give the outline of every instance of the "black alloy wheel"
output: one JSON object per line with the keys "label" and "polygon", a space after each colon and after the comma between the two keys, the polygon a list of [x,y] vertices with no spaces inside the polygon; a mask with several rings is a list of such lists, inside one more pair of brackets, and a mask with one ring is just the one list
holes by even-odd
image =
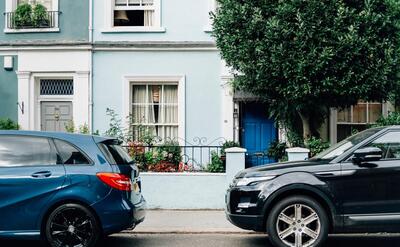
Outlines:
{"label": "black alloy wheel", "polygon": [[98,221],[91,211],[79,204],[65,204],[55,209],[48,217],[45,227],[45,234],[46,242],[52,247],[92,247],[96,246],[101,234]]}

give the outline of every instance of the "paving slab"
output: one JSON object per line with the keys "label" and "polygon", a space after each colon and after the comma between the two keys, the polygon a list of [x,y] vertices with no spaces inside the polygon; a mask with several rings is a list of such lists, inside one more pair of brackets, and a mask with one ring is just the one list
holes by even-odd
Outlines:
{"label": "paving slab", "polygon": [[146,220],[135,228],[132,233],[254,233],[251,231],[243,230],[233,225],[226,219],[225,212],[222,210],[151,210],[147,211]]}

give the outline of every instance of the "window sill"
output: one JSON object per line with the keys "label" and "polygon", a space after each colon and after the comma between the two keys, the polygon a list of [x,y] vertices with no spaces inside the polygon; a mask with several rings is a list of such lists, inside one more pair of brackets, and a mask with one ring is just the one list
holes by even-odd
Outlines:
{"label": "window sill", "polygon": [[45,33],[56,32],[60,32],[60,28],[43,28],[25,29],[6,29],[8,28],[4,29],[4,33]]}
{"label": "window sill", "polygon": [[166,29],[162,27],[113,27],[111,28],[107,28],[100,31],[103,33],[165,33],[166,31]]}

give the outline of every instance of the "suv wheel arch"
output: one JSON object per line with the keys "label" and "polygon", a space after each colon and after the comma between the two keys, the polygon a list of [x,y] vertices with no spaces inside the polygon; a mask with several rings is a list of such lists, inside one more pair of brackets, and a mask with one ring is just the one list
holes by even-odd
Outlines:
{"label": "suv wheel arch", "polygon": [[277,203],[285,198],[293,196],[307,196],[317,201],[325,210],[328,216],[329,222],[329,233],[333,232],[335,228],[339,227],[335,219],[336,211],[331,201],[321,192],[310,186],[304,185],[300,186],[293,185],[282,188],[273,193],[264,205],[263,211],[264,213],[264,220],[263,224],[265,227],[270,211]]}

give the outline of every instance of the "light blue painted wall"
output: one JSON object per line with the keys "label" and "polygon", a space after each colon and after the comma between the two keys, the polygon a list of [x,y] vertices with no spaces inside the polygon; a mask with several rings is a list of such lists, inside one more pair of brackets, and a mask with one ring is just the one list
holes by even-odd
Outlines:
{"label": "light blue painted wall", "polygon": [[[3,32],[5,25],[5,19],[1,15],[0,22],[0,43],[4,42],[17,41],[21,42],[22,41],[45,40],[64,41],[88,41],[89,33],[89,0],[59,0],[59,11],[63,12],[59,15],[60,32],[52,33],[9,33],[7,34]],[[5,0],[1,0],[0,7],[0,13],[5,13]]]}
{"label": "light blue painted wall", "polygon": [[15,121],[19,120],[18,119],[17,99],[18,85],[17,75],[16,74],[18,61],[16,56],[14,56],[14,69],[10,71],[4,70],[4,57],[0,55],[0,118],[10,118]]}
{"label": "light blue painted wall", "polygon": [[105,27],[104,17],[105,13],[105,1],[95,1],[94,6],[94,41],[128,41],[126,40],[142,41],[211,41],[212,39],[209,33],[205,32],[204,30],[208,23],[209,9],[208,0],[161,0],[161,26],[167,29],[165,33],[102,33],[102,31]]}
{"label": "light blue painted wall", "polygon": [[94,130],[100,130],[100,133],[104,133],[108,126],[108,120],[106,116],[106,108],[111,108],[121,114],[123,105],[122,95],[123,91],[123,76],[136,76],[144,75],[153,76],[169,76],[186,75],[186,138],[189,142],[195,137],[206,137],[209,141],[222,136],[220,125],[222,124],[221,107],[220,64],[220,58],[218,52],[214,51],[178,51],[170,52],[166,51],[148,52],[136,52],[132,51],[114,52],[107,52],[103,51],[94,53],[94,83],[93,87],[94,93]]}
{"label": "light blue painted wall", "polygon": [[231,148],[226,150],[227,159],[226,168],[226,173],[222,174],[198,173],[141,173],[143,193],[149,208],[174,209],[223,209],[225,205],[225,196],[226,190],[236,174],[245,168],[245,154],[246,150],[239,148]]}
{"label": "light blue painted wall", "polygon": [[149,209],[223,209],[225,205],[225,194],[227,187],[227,178],[225,174],[211,174],[187,173],[173,174],[145,173],[141,173],[142,185],[142,193],[146,200]]}

